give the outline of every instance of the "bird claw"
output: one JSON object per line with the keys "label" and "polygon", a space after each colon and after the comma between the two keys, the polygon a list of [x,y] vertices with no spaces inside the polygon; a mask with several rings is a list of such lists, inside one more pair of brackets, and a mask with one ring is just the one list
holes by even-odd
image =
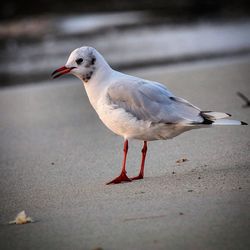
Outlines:
{"label": "bird claw", "polygon": [[122,174],[111,181],[107,183],[106,184],[106,185],[113,184],[118,184],[122,182],[129,182],[133,181],[125,174],[127,173],[120,173]]}

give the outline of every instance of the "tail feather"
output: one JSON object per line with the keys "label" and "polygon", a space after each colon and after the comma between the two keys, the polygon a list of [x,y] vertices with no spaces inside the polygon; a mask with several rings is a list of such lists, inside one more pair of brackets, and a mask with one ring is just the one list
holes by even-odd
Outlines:
{"label": "tail feather", "polygon": [[213,124],[214,125],[247,125],[247,123],[240,121],[236,120],[224,119],[218,119],[220,120],[216,120]]}
{"label": "tail feather", "polygon": [[201,111],[201,115],[204,119],[203,125],[204,124],[221,125],[248,125],[248,124],[242,121],[226,119],[223,118],[227,118],[231,116],[230,114],[221,112],[207,111]]}

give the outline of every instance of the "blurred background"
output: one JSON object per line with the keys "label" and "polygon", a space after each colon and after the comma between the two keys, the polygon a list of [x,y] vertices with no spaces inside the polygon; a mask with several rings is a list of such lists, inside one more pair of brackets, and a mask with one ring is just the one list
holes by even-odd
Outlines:
{"label": "blurred background", "polygon": [[87,1],[73,0],[69,1],[29,0],[11,0],[1,3],[0,16],[0,87],[32,83],[39,83],[50,78],[51,71],[64,64],[70,52],[75,48],[86,45],[92,46],[99,50],[115,69],[127,71],[162,65],[171,65],[223,58],[229,58],[250,55],[250,2],[242,0],[233,1],[221,0],[167,0],[157,0],[151,1],[147,0],[105,1],[97,0]]}
{"label": "blurred background", "polygon": [[[177,95],[183,97],[204,110],[212,110],[232,113],[233,118],[249,123],[250,99],[250,1],[238,0],[109,0],[72,0],[66,1],[44,0],[7,0],[1,2],[0,17],[0,249],[21,249],[52,250],[85,249],[94,250],[141,249],[145,250],[160,249],[183,250],[203,249],[250,250],[249,227],[250,155],[250,126],[227,126],[208,130],[202,129],[184,134],[172,140],[150,143],[145,180],[111,187],[104,184],[119,174],[122,157],[122,138],[115,136],[102,124],[89,102],[81,82],[72,75],[53,80],[50,75],[55,69],[64,65],[71,51],[80,46],[92,46],[102,53],[113,68],[136,76],[161,82]],[[133,141],[130,145],[127,169],[130,177],[137,174],[140,158],[141,142]],[[38,223],[20,226],[7,226],[22,209]],[[185,163],[177,164],[179,159],[189,159]]]}

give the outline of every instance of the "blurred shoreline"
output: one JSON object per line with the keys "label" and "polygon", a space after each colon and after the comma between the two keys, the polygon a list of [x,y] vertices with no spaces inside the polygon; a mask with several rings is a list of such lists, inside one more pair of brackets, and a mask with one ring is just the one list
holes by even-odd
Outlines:
{"label": "blurred shoreline", "polygon": [[49,79],[51,71],[64,64],[70,52],[77,47],[89,45],[101,52],[114,69],[124,71],[166,65],[176,65],[184,63],[193,63],[199,61],[208,61],[224,59],[230,60],[236,57],[250,57],[250,18],[228,19],[207,19],[185,22],[166,21],[166,19],[153,15],[148,11],[131,11],[125,12],[94,13],[81,15],[56,16],[42,16],[0,23],[0,69],[1,87],[31,83],[37,83]]}

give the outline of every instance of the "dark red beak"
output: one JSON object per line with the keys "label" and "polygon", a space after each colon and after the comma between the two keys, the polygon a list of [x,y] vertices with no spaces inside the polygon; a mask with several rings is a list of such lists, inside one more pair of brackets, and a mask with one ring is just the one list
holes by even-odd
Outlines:
{"label": "dark red beak", "polygon": [[71,70],[75,68],[75,67],[68,68],[65,66],[62,67],[57,69],[50,75],[54,78],[52,79],[54,79],[59,77],[70,72]]}

